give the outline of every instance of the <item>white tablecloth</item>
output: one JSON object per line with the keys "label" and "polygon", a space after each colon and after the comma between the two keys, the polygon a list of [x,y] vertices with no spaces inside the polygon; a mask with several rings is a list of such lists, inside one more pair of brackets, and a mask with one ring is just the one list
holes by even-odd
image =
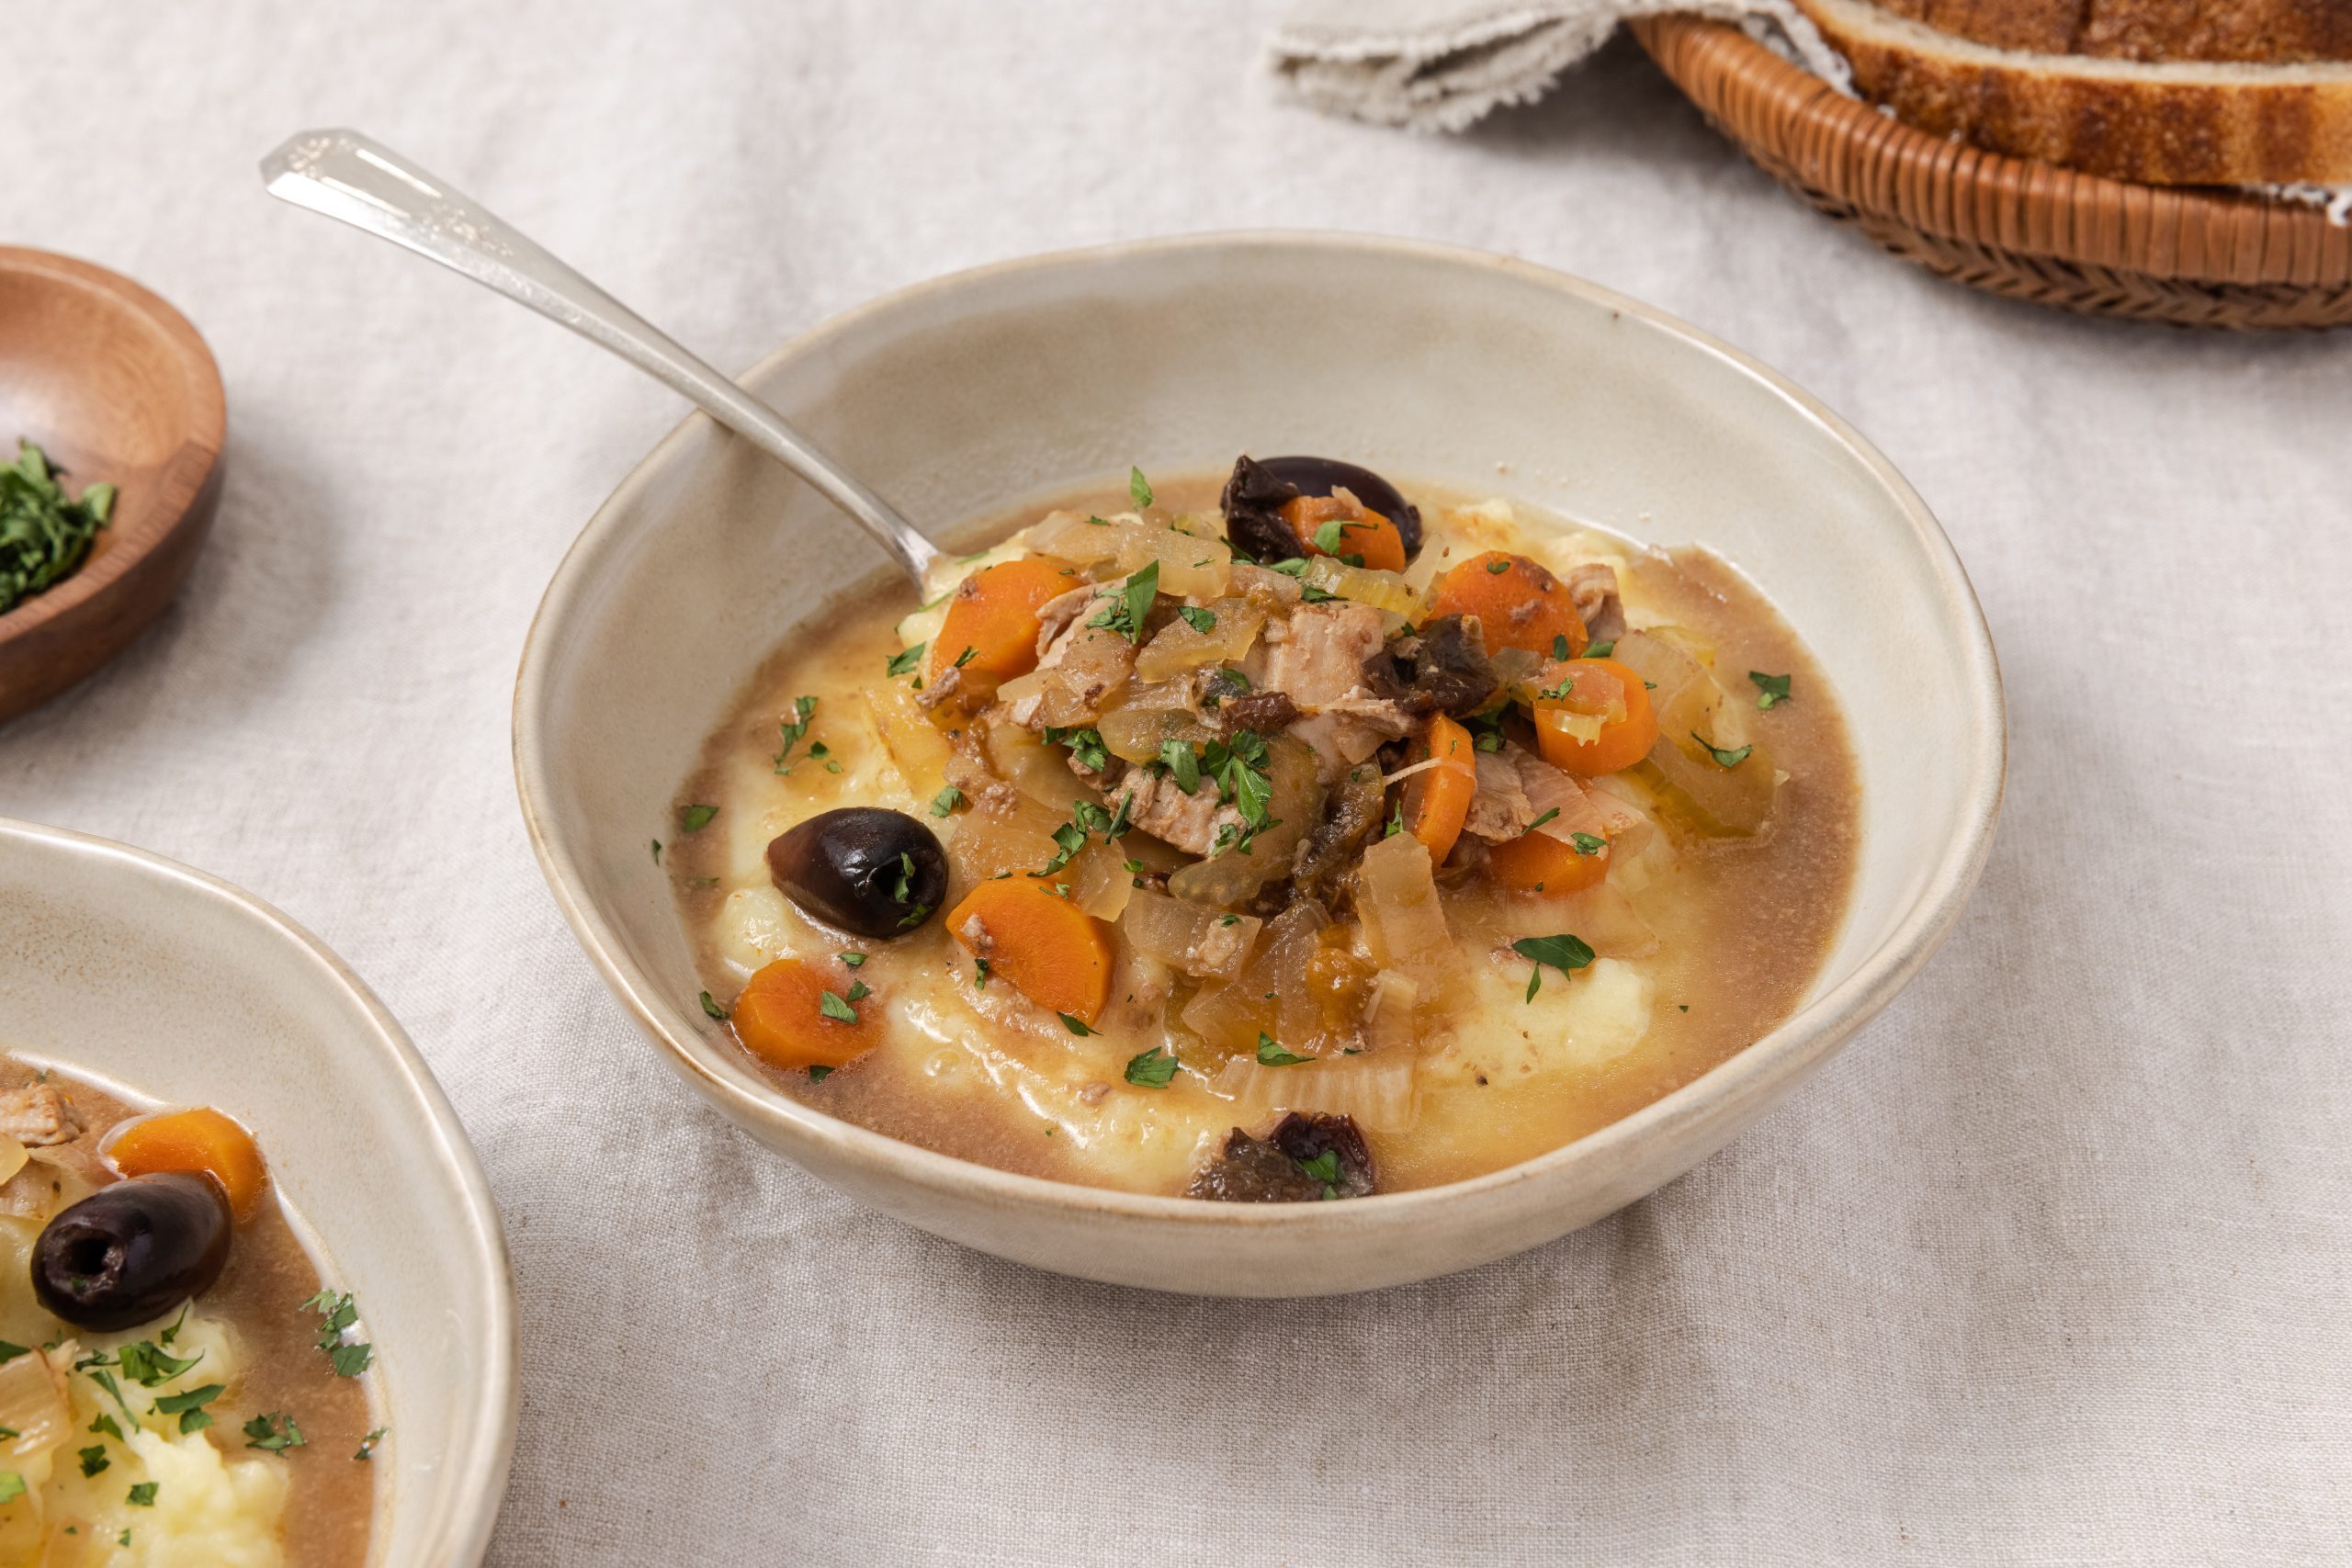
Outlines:
{"label": "white tablecloth", "polygon": [[[2351,336],[2252,341],[2066,319],[1935,282],[1810,214],[1747,165],[1622,43],[1551,101],[1440,141],[1323,120],[1278,101],[1256,64],[1280,4],[978,6],[956,0],[119,1],[16,15],[0,117],[11,237],[100,260],[151,283],[208,333],[229,385],[232,443],[219,530],[180,606],[100,680],[0,733],[0,812],[117,837],[200,865],[276,901],[341,950],[412,1031],[469,1124],[504,1209],[521,1291],[524,1423],[493,1560],[514,1565],[787,1562],[1012,1563],[2341,1562],[2352,1548],[2352,768]],[[681,412],[672,397],[549,325],[389,247],[264,198],[254,160],[300,127],[360,126],[457,182],[733,368],[831,311],[938,272],[1036,250],[1220,226],[1327,225],[1465,242],[1576,271],[1675,310],[1787,370],[1878,440],[1938,510],[1975,576],[2008,676],[2015,760],[2002,838],[1973,907],[1928,973],[1794,1100],[1686,1180],[1569,1240],[1467,1277],[1364,1297],[1283,1305],[1159,1298],[1025,1272],[876,1219],[759,1150],[676,1082],[608,999],[560,920],[526,844],[508,768],[508,694],[526,621],[557,558],[600,498]]]}

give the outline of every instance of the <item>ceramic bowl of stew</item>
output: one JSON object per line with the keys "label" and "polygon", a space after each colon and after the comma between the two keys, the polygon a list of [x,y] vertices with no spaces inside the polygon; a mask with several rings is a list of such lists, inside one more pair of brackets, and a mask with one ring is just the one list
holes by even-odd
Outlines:
{"label": "ceramic bowl of stew", "polygon": [[[513,1295],[500,1221],[466,1135],[431,1073],[393,1019],[331,952],[264,903],[204,874],[119,843],[0,818],[0,949],[9,953],[0,1033],[0,1149],[14,1176],[0,1187],[0,1234],[18,1269],[30,1244],[34,1292],[62,1325],[22,1299],[21,1276],[0,1297],[11,1327],[45,1349],[7,1348],[0,1376],[50,1356],[76,1420],[59,1452],[24,1458],[30,1432],[0,1450],[0,1470],[15,1479],[0,1523],[15,1543],[29,1529],[198,1533],[169,1547],[188,1561],[245,1561],[272,1532],[287,1563],[422,1568],[478,1562],[487,1549],[514,1441],[517,1403]],[[190,1283],[175,1275],[117,1312],[96,1296],[55,1294],[56,1251],[115,1235],[122,1203],[161,1185],[164,1197],[202,1209],[218,1191],[232,1217],[225,1268],[215,1258]],[[29,1243],[48,1202],[19,1203],[26,1183],[55,1170],[87,1176]],[[213,1158],[220,1130],[259,1157],[245,1170]],[[151,1233],[172,1246],[175,1212],[166,1205]],[[142,1257],[134,1250],[111,1283],[127,1287]],[[28,1519],[26,1483],[43,1511]]]}
{"label": "ceramic bowl of stew", "polygon": [[[1193,1293],[1290,1297],[1370,1289],[1465,1269],[1558,1237],[1656,1190],[1738,1134],[1849,1039],[1924,964],[1965,903],[1991,845],[2005,768],[1998,666],[1965,572],[1927,507],[1883,458],[1829,410],[1761,365],[1632,299],[1521,261],[1373,237],[1265,233],[1158,241],[1012,262],[902,290],[828,322],[760,361],[743,381],[951,548],[979,553],[1060,501],[1058,548],[1082,548],[1091,510],[1134,529],[1126,501],[1182,534],[1196,525],[1147,505],[1147,470],[1209,512],[1236,454],[1321,454],[1420,500],[1429,539],[1474,549],[1483,497],[1599,532],[1624,552],[1697,546],[1711,566],[1684,574],[1685,603],[1769,604],[1809,689],[1836,695],[1838,806],[1841,900],[1805,982],[1739,1046],[1555,1145],[1358,1195],[1347,1201],[1231,1202],[1073,1179],[949,1135],[888,1136],[824,1066],[788,1080],[757,1059],[695,917],[697,886],[725,892],[729,867],[684,850],[707,820],[714,737],[742,726],[746,699],[810,647],[862,638],[854,606],[914,595],[815,493],[699,415],[686,420],[642,461],[588,525],[548,591],[527,642],[516,691],[514,753],[525,818],[559,906],[627,1013],[693,1088],[772,1147],[883,1213],[992,1254],[1087,1279]],[[1464,1029],[1498,1031],[1532,966],[1523,960]],[[887,1005],[886,964],[865,957],[839,985]],[[860,774],[854,746],[812,761],[788,744],[775,763]],[[840,678],[829,714],[914,662]],[[1716,677],[1754,702],[1727,652]],[[823,902],[778,862],[786,896]],[[1255,1060],[1282,1066],[1287,1052],[1270,1040]]]}

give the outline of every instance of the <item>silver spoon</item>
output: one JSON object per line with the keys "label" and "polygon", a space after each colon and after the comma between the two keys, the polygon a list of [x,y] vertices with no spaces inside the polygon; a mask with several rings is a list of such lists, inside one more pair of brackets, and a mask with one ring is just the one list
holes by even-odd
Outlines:
{"label": "silver spoon", "polygon": [[720,423],[778,460],[846,512],[879,542],[921,589],[941,552],[906,519],[790,426],[783,418],[571,268],[450,186],[365,135],[344,129],[298,133],[261,162],[266,190],[280,198],[354,225],[438,262],[554,320],[664,382]]}

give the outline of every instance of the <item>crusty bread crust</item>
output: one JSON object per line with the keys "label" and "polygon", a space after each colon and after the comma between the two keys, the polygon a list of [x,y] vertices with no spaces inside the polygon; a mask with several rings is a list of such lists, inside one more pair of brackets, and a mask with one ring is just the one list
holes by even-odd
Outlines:
{"label": "crusty bread crust", "polygon": [[2144,64],[2072,55],[1998,50],[1893,15],[1891,9],[1860,0],[1795,0],[1852,66],[1857,91],[1919,130],[1962,138],[1984,149],[2121,179],[2155,184],[2352,183],[2352,67],[2335,64],[2246,65],[2178,62]]}
{"label": "crusty bread crust", "polygon": [[2352,0],[1879,0],[1883,9],[1996,49],[2048,53],[2070,53],[2143,62],[2190,61],[2246,63],[2286,63],[2352,60]]}

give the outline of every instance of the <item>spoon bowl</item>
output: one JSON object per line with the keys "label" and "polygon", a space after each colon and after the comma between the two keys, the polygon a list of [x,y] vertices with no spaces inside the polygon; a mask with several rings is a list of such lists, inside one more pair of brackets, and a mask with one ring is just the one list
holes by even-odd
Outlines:
{"label": "spoon bowl", "polygon": [[218,504],[226,403],[218,367],[197,330],[171,305],[135,282],[85,261],[30,249],[0,246],[0,460],[13,461],[18,437],[38,443],[74,491],[101,480],[119,487],[115,509],[88,557],[74,573],[0,615],[0,721],[23,713],[75,684],[121,651],[174,598],[192,566]]}

